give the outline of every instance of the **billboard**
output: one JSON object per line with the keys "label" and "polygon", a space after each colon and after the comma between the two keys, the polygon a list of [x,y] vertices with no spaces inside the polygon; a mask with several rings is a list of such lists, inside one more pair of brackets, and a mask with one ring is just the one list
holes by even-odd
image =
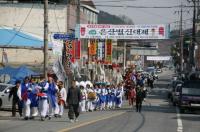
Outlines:
{"label": "billboard", "polygon": [[147,60],[156,61],[167,61],[171,59],[171,56],[147,56]]}
{"label": "billboard", "polygon": [[157,49],[149,49],[145,48],[147,49],[143,48],[133,48],[135,49],[131,49],[130,52],[131,55],[158,55],[158,53]]}
{"label": "billboard", "polygon": [[169,33],[169,25],[161,24],[155,24],[137,25],[118,25],[100,24],[80,24],[80,28],[76,28],[79,30],[79,36],[80,38],[95,39],[136,39],[134,40],[143,39],[168,39]]}

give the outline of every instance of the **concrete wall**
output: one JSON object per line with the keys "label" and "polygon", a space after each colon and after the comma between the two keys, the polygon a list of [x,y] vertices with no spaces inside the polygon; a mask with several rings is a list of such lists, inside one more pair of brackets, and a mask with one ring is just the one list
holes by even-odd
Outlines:
{"label": "concrete wall", "polygon": [[[42,50],[25,49],[11,49],[5,48],[4,51],[6,52],[8,60],[8,64],[13,65],[27,64],[28,65],[41,65],[43,62],[43,57],[44,55]],[[52,51],[50,51],[48,52],[49,56],[49,60],[48,60],[51,65],[55,59],[55,58],[52,53]],[[0,56],[1,60],[0,61],[2,61],[2,55],[3,49],[0,49]]]}
{"label": "concrete wall", "polygon": [[[43,32],[44,34],[43,25],[43,21],[44,23],[43,16],[44,13],[43,8],[43,4],[28,4],[18,3],[16,4],[0,4],[0,26],[5,26],[19,28],[24,23],[23,28],[22,26],[21,31],[27,32],[38,36],[42,38],[43,38]],[[66,12],[67,14],[67,9],[65,5],[49,5],[49,32],[65,32],[67,27],[66,21],[67,17]],[[28,17],[28,15],[30,11],[30,15]],[[27,16],[27,20],[25,22],[25,20]]]}

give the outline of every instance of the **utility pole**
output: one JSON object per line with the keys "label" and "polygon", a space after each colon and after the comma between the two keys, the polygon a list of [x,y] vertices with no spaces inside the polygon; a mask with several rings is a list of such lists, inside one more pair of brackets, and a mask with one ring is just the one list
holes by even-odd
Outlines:
{"label": "utility pole", "polygon": [[181,2],[180,8],[182,8],[178,11],[176,11],[174,12],[180,14],[179,30],[180,40],[179,38],[179,43],[180,51],[179,49],[180,53],[180,72],[183,72],[184,70],[184,64],[183,66],[184,62],[183,63],[184,59],[183,46],[184,33],[183,35],[183,13],[185,12],[189,12],[184,10],[183,9],[183,5]]}
{"label": "utility pole", "polygon": [[181,69],[180,70],[182,74],[183,70],[183,62],[184,64],[183,59],[183,34],[182,25],[183,21],[182,17],[183,11],[183,6],[181,2],[181,6],[180,17],[180,57]]}
{"label": "utility pole", "polygon": [[47,81],[47,77],[48,63],[48,0],[44,0],[44,76]]}
{"label": "utility pole", "polygon": [[77,0],[77,13],[76,11],[77,15],[76,24],[80,24],[80,0]]}
{"label": "utility pole", "polygon": [[188,2],[192,2],[194,7],[193,10],[193,20],[192,35],[192,43],[189,48],[189,57],[191,66],[190,67],[192,71],[192,67],[196,66],[195,65],[195,61],[194,57],[195,59],[194,54],[195,49],[196,37],[196,2],[198,1],[194,0],[188,0]]}
{"label": "utility pole", "polygon": [[71,32],[70,31],[70,10],[71,4],[71,0],[67,0],[67,33]]}

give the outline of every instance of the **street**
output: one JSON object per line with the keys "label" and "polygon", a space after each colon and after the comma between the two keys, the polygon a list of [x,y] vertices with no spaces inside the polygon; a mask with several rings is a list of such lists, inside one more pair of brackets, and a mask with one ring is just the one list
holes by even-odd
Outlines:
{"label": "street", "polygon": [[26,132],[24,131],[33,132],[57,132],[55,131],[62,132],[68,131],[75,132],[135,132],[199,132],[200,128],[199,123],[200,119],[200,115],[196,113],[180,114],[176,112],[180,111],[173,106],[169,102],[167,98],[167,91],[168,93],[167,85],[170,81],[171,75],[172,73],[169,71],[159,74],[159,80],[155,83],[155,88],[151,91],[143,104],[142,112],[138,113],[125,102],[123,108],[109,111],[100,111],[92,112],[81,114],[80,119],[79,117],[79,122],[74,123],[70,123],[67,117],[67,111],[66,109],[64,117],[60,118],[54,118],[51,120],[47,120],[43,122],[39,121],[39,118],[33,120],[25,121],[18,117],[14,118],[9,115],[0,116],[0,131],[3,132]]}
{"label": "street", "polygon": [[178,113],[177,115],[178,110],[169,103],[167,97],[167,84],[170,82],[171,72],[165,72],[159,76],[159,80],[156,83],[155,87],[149,95],[145,102],[143,104],[143,109],[141,113],[137,113],[134,109],[126,108],[121,111],[125,111],[126,112],[122,115],[105,120],[100,121],[86,126],[71,130],[71,132],[89,132],[87,131],[96,132],[150,132],[199,132],[200,128],[199,123],[200,119],[200,115],[192,113],[188,114],[181,114],[179,118]]}

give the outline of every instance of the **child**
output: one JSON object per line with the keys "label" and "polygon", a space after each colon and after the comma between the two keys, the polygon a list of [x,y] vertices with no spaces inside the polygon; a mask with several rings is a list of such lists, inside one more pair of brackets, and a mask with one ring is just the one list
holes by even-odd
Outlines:
{"label": "child", "polygon": [[130,91],[129,89],[129,96],[128,94],[129,101],[129,105],[133,106],[136,98],[136,91],[134,87],[131,87]]}

